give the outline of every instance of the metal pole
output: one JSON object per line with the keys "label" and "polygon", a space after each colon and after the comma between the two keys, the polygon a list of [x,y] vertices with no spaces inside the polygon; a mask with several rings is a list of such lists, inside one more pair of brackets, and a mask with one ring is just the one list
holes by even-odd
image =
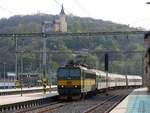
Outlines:
{"label": "metal pole", "polygon": [[126,76],[125,74],[126,82],[126,88],[128,88],[128,75],[127,77],[128,73],[128,60],[126,60]]}
{"label": "metal pole", "polygon": [[17,49],[17,37],[15,37],[15,41],[16,51],[16,57],[15,70],[16,75],[15,80],[15,88],[17,88],[17,84],[18,76],[18,66],[17,62],[18,64],[17,60],[18,62],[17,58],[18,60]]}
{"label": "metal pole", "polygon": [[22,93],[23,83],[23,77],[22,79],[23,71],[23,58],[24,46],[24,39],[21,40],[23,41],[22,44],[23,48],[22,46],[21,59],[21,95],[22,97]]}
{"label": "metal pole", "polygon": [[42,39],[44,40],[43,45],[43,76],[45,79],[46,75],[46,38]]}
{"label": "metal pole", "polygon": [[4,90],[5,88],[5,84],[6,80],[5,75],[5,65],[6,63],[4,61]]}
{"label": "metal pole", "polygon": [[111,73],[113,73],[113,64],[112,60],[110,60],[111,64]]}
{"label": "metal pole", "polygon": [[[46,37],[47,36],[43,35],[43,92],[45,95],[46,91]],[[45,22],[42,27],[42,32],[45,33]]]}
{"label": "metal pole", "polygon": [[142,86],[145,86],[145,82],[144,71],[144,57],[142,55],[142,58],[141,69],[142,81]]}
{"label": "metal pole", "polygon": [[40,74],[41,72],[42,68],[41,70],[42,65],[41,67],[42,61],[42,54],[40,52],[40,61],[39,59],[40,63]]}
{"label": "metal pole", "polygon": [[[12,78],[8,76],[8,90],[10,87],[10,78]],[[8,70],[6,70],[11,72],[11,68],[9,64],[8,66]],[[9,69],[10,69],[10,70],[9,71]]]}

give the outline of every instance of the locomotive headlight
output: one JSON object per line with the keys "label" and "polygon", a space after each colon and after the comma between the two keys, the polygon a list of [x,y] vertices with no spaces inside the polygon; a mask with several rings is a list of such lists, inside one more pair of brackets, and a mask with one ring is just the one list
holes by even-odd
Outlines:
{"label": "locomotive headlight", "polygon": [[76,84],[75,87],[76,88],[77,88]]}
{"label": "locomotive headlight", "polygon": [[65,86],[62,85],[61,87],[63,88]]}

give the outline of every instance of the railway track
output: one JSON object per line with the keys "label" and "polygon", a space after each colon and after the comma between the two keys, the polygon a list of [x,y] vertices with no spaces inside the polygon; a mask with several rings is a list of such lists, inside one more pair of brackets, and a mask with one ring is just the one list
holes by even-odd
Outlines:
{"label": "railway track", "polygon": [[39,107],[30,108],[25,110],[21,110],[21,111],[15,113],[42,113],[51,112],[58,109],[62,107],[69,106],[69,105],[75,103],[73,101],[69,102],[58,101],[56,102],[50,103],[45,105],[37,106]]}
{"label": "railway track", "polygon": [[96,109],[96,108],[100,107],[110,101],[115,98],[117,98],[118,95],[116,95],[114,96],[109,98],[100,103],[95,105],[96,106],[93,106],[85,111],[81,113],[89,113]]}
{"label": "railway track", "polygon": [[126,94],[122,94],[125,92],[119,92],[120,94],[117,93],[115,94],[110,95],[110,97],[99,103],[93,106],[82,112],[83,113],[108,113],[116,106],[128,95],[131,91],[127,91],[129,92],[126,92]]}
{"label": "railway track", "polygon": [[122,97],[118,95],[114,95],[116,96],[111,97],[100,103],[95,105],[95,106],[92,107],[88,109],[81,113],[108,113],[117,105],[123,100],[124,96]]}
{"label": "railway track", "polygon": [[[21,113],[34,112],[38,113],[36,112],[41,113],[44,111],[41,109],[45,108],[43,109],[49,108],[48,111],[49,110],[51,110],[56,109],[62,106],[63,106],[63,104],[61,105],[62,102],[61,101],[59,102],[53,102],[49,104],[38,106],[32,108],[24,109],[26,110],[21,110],[18,112],[16,113]],[[49,107],[50,107],[52,108],[50,109]],[[53,107],[54,105],[55,107]],[[59,104],[60,104],[60,105],[59,106]],[[56,105],[57,105],[58,106],[56,106]]]}
{"label": "railway track", "polygon": [[46,113],[108,113],[117,105],[131,92],[132,92],[133,89],[125,90],[119,89],[121,90],[111,91],[107,93],[101,93],[97,95],[89,97],[88,97],[84,100],[79,101],[75,102],[74,101],[71,105],[70,102],[67,106],[63,106],[58,108],[54,110],[46,110]]}
{"label": "railway track", "polygon": [[53,113],[108,113],[128,95],[134,89],[118,89],[120,90],[115,90],[109,91],[106,93],[100,93],[94,96],[89,96],[85,99],[80,100],[76,101],[61,101],[57,98],[59,97],[52,99],[45,99],[45,103],[44,101],[42,101],[43,103],[35,105],[29,105],[23,104],[23,106],[18,109],[10,111],[7,112],[10,113],[50,113],[48,112]]}

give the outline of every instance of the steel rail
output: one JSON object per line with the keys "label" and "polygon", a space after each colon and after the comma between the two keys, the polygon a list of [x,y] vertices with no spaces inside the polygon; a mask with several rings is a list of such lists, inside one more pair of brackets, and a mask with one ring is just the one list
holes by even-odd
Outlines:
{"label": "steel rail", "polygon": [[42,113],[47,112],[58,109],[59,108],[72,104],[70,103],[72,102],[68,103],[56,106],[56,107],[49,108],[49,109],[38,112],[36,113]]}
{"label": "steel rail", "polygon": [[115,103],[108,109],[106,109],[108,110],[104,112],[107,113],[108,113],[120,103],[126,96],[126,95],[122,97],[119,101]]}
{"label": "steel rail", "polygon": [[119,96],[117,95],[114,96],[109,98],[104,100],[104,101],[100,103],[95,105],[96,106],[93,106],[85,111],[81,113],[88,113],[94,110],[102,105],[106,103],[112,99],[116,98],[117,97]]}
{"label": "steel rail", "polygon": [[[64,104],[62,104],[61,100],[58,104],[61,104],[61,105],[57,105],[58,106],[52,107],[47,109],[47,107],[50,107],[51,106],[51,104],[43,105],[43,106],[40,106],[33,109],[29,110],[29,112],[34,112],[34,110],[40,110],[39,112],[36,113],[45,113],[45,112],[49,112],[50,111],[56,110],[60,108],[71,104],[70,104],[77,103],[77,101],[75,102],[73,101],[72,102],[69,102]],[[46,108],[46,110],[40,110],[41,109],[43,108],[43,109]],[[81,101],[78,102],[79,104]],[[56,104],[57,104],[57,103]]]}
{"label": "steel rail", "polygon": [[28,109],[22,110],[16,113],[21,113],[30,112],[36,110],[41,109],[45,107],[51,106],[56,104],[60,104],[62,102],[54,102],[49,104],[38,106],[39,107],[35,106],[34,108],[30,108]]}
{"label": "steel rail", "polygon": [[[39,110],[41,111],[36,113],[43,113],[51,111],[56,110],[59,108],[69,105],[74,103],[76,102],[69,102],[64,104],[63,104],[55,106],[56,107],[52,107],[45,110]],[[41,106],[37,107],[36,110],[48,107],[52,106],[49,104],[50,105]],[[61,102],[57,104],[63,103]],[[34,110],[30,110],[30,112],[32,111]],[[79,100],[79,102],[80,102],[80,101]]]}

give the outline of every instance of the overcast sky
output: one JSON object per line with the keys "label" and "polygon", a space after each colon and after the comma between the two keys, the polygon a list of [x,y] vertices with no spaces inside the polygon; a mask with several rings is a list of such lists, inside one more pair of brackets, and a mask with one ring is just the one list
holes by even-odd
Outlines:
{"label": "overcast sky", "polygon": [[87,17],[91,17],[91,18],[107,20],[123,24],[129,24],[130,26],[141,27],[148,29],[150,29],[150,5],[147,5],[146,2],[150,2],[150,0],[0,0],[0,18],[6,17],[7,18],[14,15],[18,15],[35,14],[39,12],[43,13],[52,14],[59,14],[61,7],[55,2],[57,1],[61,4],[63,4],[65,9],[66,14],[73,14],[74,16]]}

